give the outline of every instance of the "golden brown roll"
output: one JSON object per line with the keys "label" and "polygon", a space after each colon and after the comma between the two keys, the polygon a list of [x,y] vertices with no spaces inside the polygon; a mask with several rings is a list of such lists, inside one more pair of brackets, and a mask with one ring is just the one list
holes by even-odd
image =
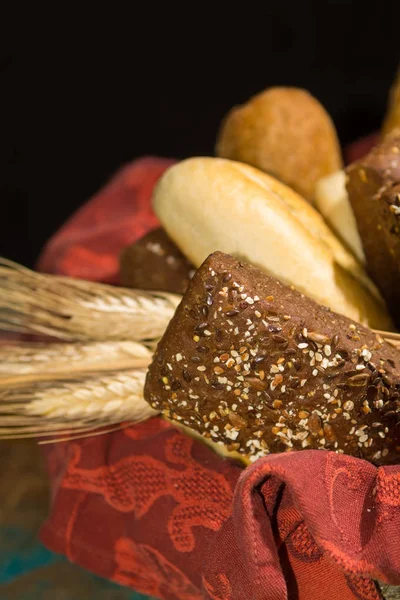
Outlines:
{"label": "golden brown roll", "polygon": [[223,120],[216,144],[216,154],[221,157],[244,162],[272,175],[295,190],[310,202],[314,202],[315,184],[320,178],[340,170],[343,166],[339,143],[333,122],[323,106],[310,94],[302,89],[287,87],[273,87],[253,97],[245,105],[234,107]]}

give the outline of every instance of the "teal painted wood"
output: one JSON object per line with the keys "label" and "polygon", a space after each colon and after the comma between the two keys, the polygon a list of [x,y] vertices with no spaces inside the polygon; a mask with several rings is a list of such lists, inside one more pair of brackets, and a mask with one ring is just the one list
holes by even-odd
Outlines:
{"label": "teal painted wood", "polygon": [[0,584],[6,583],[18,576],[34,569],[50,565],[61,559],[58,556],[50,552],[41,544],[36,539],[34,534],[15,527],[2,527],[0,534]]}
{"label": "teal painted wood", "polygon": [[[23,590],[23,600],[40,600],[57,594],[54,581],[50,581],[48,575],[48,568],[69,565],[66,559],[49,551],[38,541],[35,533],[11,526],[0,529],[0,596],[2,600],[12,600],[16,598],[14,588],[24,578],[27,582]],[[96,600],[116,598],[120,600],[153,600],[153,599],[108,581],[99,578],[75,566],[68,566],[68,568],[77,569],[81,578],[96,585]],[[62,594],[63,600],[88,600],[86,592],[82,591],[82,596],[74,590],[71,596]]]}

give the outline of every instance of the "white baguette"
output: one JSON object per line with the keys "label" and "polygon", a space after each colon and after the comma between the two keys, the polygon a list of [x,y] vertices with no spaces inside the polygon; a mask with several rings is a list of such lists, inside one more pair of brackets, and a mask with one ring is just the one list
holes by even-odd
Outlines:
{"label": "white baguette", "polygon": [[342,238],[358,259],[365,265],[365,257],[355,218],[350,204],[346,187],[346,176],[344,171],[340,171],[319,180],[316,185],[315,196],[315,203],[316,207],[325,218],[337,235]]}
{"label": "white baguette", "polygon": [[391,323],[380,295],[359,263],[330,230],[319,213],[290,188],[258,170],[242,163],[218,158],[190,158],[168,169],[157,185],[153,197],[154,209],[164,228],[185,255],[198,267],[210,253],[219,250],[245,260],[334,310],[371,327],[390,330]]}

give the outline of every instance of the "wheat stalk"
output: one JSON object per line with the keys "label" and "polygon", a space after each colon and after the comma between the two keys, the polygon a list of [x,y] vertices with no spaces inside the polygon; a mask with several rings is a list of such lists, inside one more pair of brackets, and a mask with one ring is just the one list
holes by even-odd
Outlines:
{"label": "wheat stalk", "polygon": [[380,338],[385,340],[386,342],[399,349],[400,351],[400,335],[399,333],[383,331],[381,330],[374,330],[374,331]]}
{"label": "wheat stalk", "polygon": [[106,426],[128,421],[132,423],[140,422],[158,414],[144,399],[143,392],[146,370],[135,370],[108,374],[102,377],[87,377],[57,383],[51,382],[41,382],[26,389],[8,390],[0,392],[0,438],[36,437],[73,431],[86,432]]}
{"label": "wheat stalk", "polygon": [[[100,376],[95,354],[97,348],[106,350],[111,344],[95,344],[91,345],[79,344],[18,344],[0,348],[0,360],[2,351],[9,365],[13,365],[14,375],[7,374],[9,378],[16,377],[20,386],[24,384],[24,377],[28,378],[26,386],[15,389],[9,385],[7,389],[0,393],[0,438],[10,439],[47,436],[57,434],[71,434],[74,430],[81,438],[86,433],[100,428],[125,422],[133,423],[142,421],[158,414],[144,401],[143,391],[147,365],[150,360],[150,352],[138,344],[134,344],[128,349],[134,351],[134,359],[140,357],[146,364],[140,369],[115,372]],[[95,373],[76,373],[72,380],[73,367],[68,371],[64,367],[79,361],[79,356],[86,352],[93,355],[85,359],[88,366],[91,360]],[[32,372],[42,381],[32,382]],[[63,377],[66,381],[54,382],[57,376]],[[54,366],[50,363],[54,352]],[[118,351],[126,346],[122,343],[121,348],[115,347]],[[40,366],[43,357],[44,371]],[[104,356],[98,360],[103,364]],[[107,433],[109,429],[96,434]],[[43,381],[47,378],[52,381]]]}
{"label": "wheat stalk", "polygon": [[0,389],[6,387],[26,385],[35,381],[55,380],[88,374],[99,374],[104,371],[121,371],[138,368],[146,368],[151,360],[151,351],[143,345],[136,342],[126,341],[109,341],[111,342],[45,343],[7,343],[0,346]]}
{"label": "wheat stalk", "polygon": [[394,586],[377,582],[381,593],[382,593],[382,597],[386,600],[400,600],[400,586]]}
{"label": "wheat stalk", "polygon": [[[143,387],[146,369],[151,359],[151,353],[163,333],[181,298],[175,295],[158,292],[151,293],[131,290],[62,277],[38,274],[13,263],[0,260],[0,328],[12,331],[44,334],[73,343],[17,344],[8,343],[0,349],[0,391],[0,432],[0,436],[9,438],[50,435],[56,433],[76,431],[80,434],[106,426],[115,425],[124,421],[136,422],[157,414],[143,399]],[[391,332],[377,331],[378,335],[400,348],[400,335]]]}
{"label": "wheat stalk", "polygon": [[147,292],[122,288],[70,278],[37,273],[4,259],[0,259],[0,329],[13,332],[42,334],[66,341],[111,340],[123,340],[147,342],[152,346],[160,338],[181,299],[178,295],[161,292]]}

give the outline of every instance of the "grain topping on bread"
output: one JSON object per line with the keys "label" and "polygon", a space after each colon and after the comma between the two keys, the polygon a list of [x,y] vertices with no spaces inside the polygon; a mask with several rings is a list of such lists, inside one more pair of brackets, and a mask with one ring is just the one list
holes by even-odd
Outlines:
{"label": "grain topping on bread", "polygon": [[369,330],[320,306],[313,301],[252,267],[221,253],[213,253],[197,272],[158,347],[146,380],[145,395],[148,402],[168,418],[196,430],[206,437],[254,460],[271,452],[299,450],[307,448],[328,449],[365,458],[377,464],[396,462],[400,456],[400,354]]}

